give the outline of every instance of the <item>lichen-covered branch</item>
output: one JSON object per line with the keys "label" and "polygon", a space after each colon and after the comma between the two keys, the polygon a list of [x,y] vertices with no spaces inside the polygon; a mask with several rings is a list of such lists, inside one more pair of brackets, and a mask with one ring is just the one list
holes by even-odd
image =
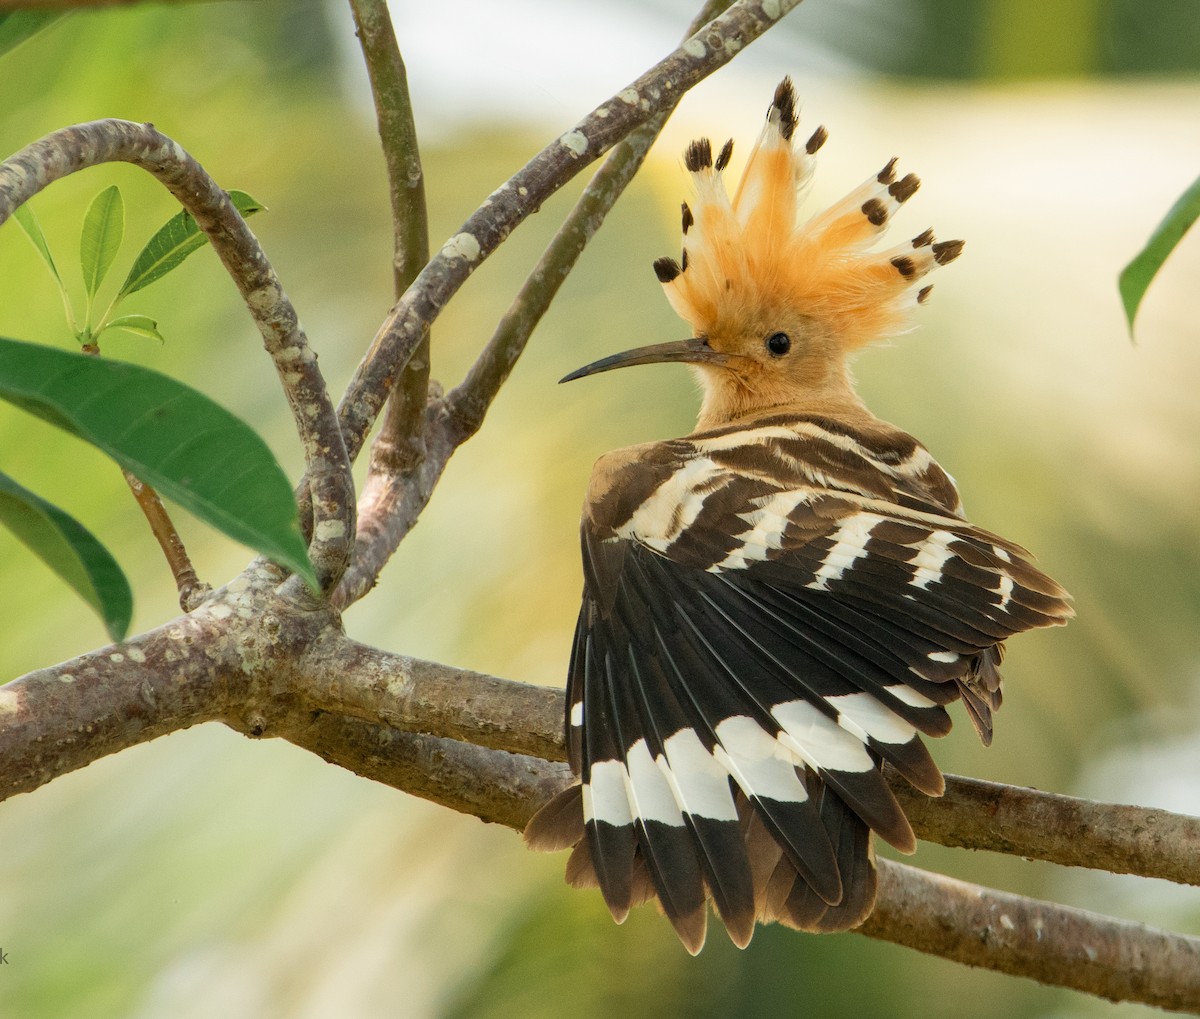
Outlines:
{"label": "lichen-covered branch", "polygon": [[[421,733],[557,763],[564,759],[561,692],[381,651],[343,637],[331,618],[309,612],[295,618],[287,603],[263,604],[265,595],[241,581],[218,593],[198,612],[128,642],[31,674],[0,690],[0,753],[9,793],[22,791],[130,745],[203,720],[259,717],[282,704],[402,731]],[[933,800],[912,792],[900,778],[892,783],[919,837],[944,844],[1200,885],[1200,819],[1162,810],[1107,804],[949,775],[945,797]],[[97,719],[128,719],[137,724],[97,729]],[[188,690],[193,667],[206,697]],[[244,620],[245,633],[227,625],[230,617]],[[46,746],[63,746],[64,756],[46,755]],[[85,745],[74,746],[88,726],[94,727]]]}
{"label": "lichen-covered branch", "polygon": [[[566,766],[545,756],[562,757],[560,693],[387,653],[347,640],[330,613],[304,612],[265,585],[240,581],[215,594],[199,610],[135,639],[24,677],[0,689],[0,759],[4,764],[0,798],[23,792],[112,752],[203,721],[220,720],[251,737],[279,736],[360,774],[467,813],[520,829],[538,806],[571,780]],[[930,875],[883,861],[879,906],[861,932],[960,961],[1120,1000],[1134,1000],[1176,1009],[1200,1009],[1200,941]],[[1038,803],[1038,831],[1057,829],[1065,805],[1068,837],[1079,843],[1095,837],[1117,863],[1105,862],[1097,852],[1074,854],[1089,865],[1138,873],[1128,860],[1159,876],[1187,877],[1155,862],[1154,840],[1139,846],[1145,813],[1151,813],[1187,846],[1200,828],[1200,820],[1093,804],[1090,809],[1117,812],[1130,826],[1124,833],[1070,829],[1084,815],[1081,802],[1028,790],[1005,790],[951,777],[948,782],[949,826],[914,815],[919,835],[952,827],[955,844],[981,846],[1054,859],[1040,834],[1021,839],[1020,823]],[[989,834],[998,819],[1003,838]],[[928,801],[935,818],[940,801]]]}
{"label": "lichen-covered branch", "polygon": [[[405,69],[386,0],[349,0],[370,81],[388,179],[393,228],[393,266],[395,293],[397,298],[410,286],[429,259],[428,223],[423,174]],[[424,455],[423,436],[430,370],[430,341],[428,329],[403,369],[388,403],[381,431],[372,449],[372,472],[406,477],[417,469]],[[364,521],[360,513],[360,539],[364,523],[369,528],[372,520]]]}
{"label": "lichen-covered branch", "polygon": [[893,773],[888,774],[892,787],[920,837],[946,846],[988,850],[1061,864],[1156,878],[1200,886],[1200,819],[1159,809],[1105,803],[958,776],[947,776],[946,794],[935,801],[918,792]]}
{"label": "lichen-covered branch", "polygon": [[1024,977],[1118,1001],[1133,1001],[1176,1011],[1200,1013],[1200,938],[1185,936],[1139,924],[974,885],[890,861],[879,860],[879,893],[876,908],[858,932],[968,965]]}
{"label": "lichen-covered branch", "polygon": [[[371,466],[358,506],[359,531],[353,561],[334,596],[335,605],[342,609],[365,595],[418,518],[455,449],[477,432],[489,407],[523,351],[531,335],[586,246],[638,170],[676,104],[678,97],[614,147],[533,269],[463,382],[426,412],[428,423],[419,461],[392,422],[393,405],[389,405],[381,431],[372,448]],[[685,41],[728,7],[730,0],[709,0],[685,32]],[[427,360],[428,333],[404,373]]]}
{"label": "lichen-covered branch", "polygon": [[237,693],[227,685],[235,671],[220,652],[224,611],[214,614],[208,606],[120,645],[111,645],[64,663],[30,673],[0,688],[0,800],[33,790],[50,781],[108,755],[199,723],[221,719],[233,706]]}
{"label": "lichen-covered branch", "polygon": [[[880,880],[876,910],[856,932],[947,959],[1119,1001],[1133,1001],[1179,1011],[1200,1012],[1200,939],[951,879],[887,860],[878,860]],[[279,735],[359,774],[467,813],[517,829],[522,829],[535,809],[571,780],[564,765],[449,740],[401,733],[363,721],[321,716],[282,722]]]}
{"label": "lichen-covered branch", "polygon": [[[446,398],[450,421],[455,429],[457,442],[464,441],[478,430],[491,403],[524,350],[530,335],[549,307],[586,246],[639,169],[676,105],[677,98],[614,147],[525,281],[490,340],[461,383]],[[731,0],[709,0],[685,32],[685,41],[729,7]]]}
{"label": "lichen-covered branch", "polygon": [[510,681],[383,651],[339,636],[327,635],[323,644],[311,649],[289,687],[315,708],[397,728],[470,742],[482,747],[542,757],[562,757],[562,693],[554,689]]}
{"label": "lichen-covered branch", "polygon": [[467,278],[526,217],[575,175],[638,126],[676,102],[692,86],[724,64],[796,6],[801,0],[740,0],[631,85],[608,100],[535,156],[526,166],[495,191],[443,246],[388,315],[345,393],[338,409],[348,451],[355,458],[398,375],[416,348],[426,331]]}
{"label": "lichen-covered branch", "polygon": [[[944,797],[927,798],[889,770],[889,779],[919,838],[951,846],[992,851],[1071,866],[1079,866],[1200,885],[1200,818],[1148,808],[1100,803],[1042,791],[947,775]],[[498,750],[529,754],[554,762],[565,760],[562,693],[426,662],[347,642],[336,659],[296,677],[296,686],[314,701],[347,715],[465,741]]]}
{"label": "lichen-covered branch", "polygon": [[16,208],[55,181],[86,168],[108,162],[123,161],[141,167],[157,178],[195,219],[235,283],[261,335],[281,381],[304,449],[311,494],[312,516],[310,555],[324,591],[338,581],[349,559],[354,530],[355,507],[349,461],[325,383],[293,307],[261,247],[226,194],[204,169],[178,144],[149,125],[120,120],[100,120],[58,130],[24,148],[0,164],[0,224],[4,223]]}

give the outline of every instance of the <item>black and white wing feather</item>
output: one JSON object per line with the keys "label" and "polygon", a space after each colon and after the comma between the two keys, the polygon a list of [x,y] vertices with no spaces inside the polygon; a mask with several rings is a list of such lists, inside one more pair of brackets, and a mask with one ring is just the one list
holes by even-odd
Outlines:
{"label": "black and white wing feather", "polygon": [[1020,548],[972,526],[961,517],[954,485],[916,441],[897,431],[858,434],[819,418],[792,417],[619,451],[598,462],[582,527],[585,588],[569,673],[567,731],[571,766],[582,780],[532,820],[526,836],[536,848],[576,847],[567,871],[572,881],[597,884],[618,921],[636,903],[655,896],[689,951],[703,944],[709,897],[736,944],[748,943],[756,920],[776,920],[808,930],[842,930],[862,923],[875,901],[871,830],[905,853],[915,849],[914,834],[880,770],[884,760],[928,795],[941,794],[944,780],[919,737],[944,735],[951,727],[945,705],[962,696],[983,739],[991,739],[991,711],[998,706],[1001,641],[1018,631],[1065,621],[1070,611],[1062,588],[1031,566]]}

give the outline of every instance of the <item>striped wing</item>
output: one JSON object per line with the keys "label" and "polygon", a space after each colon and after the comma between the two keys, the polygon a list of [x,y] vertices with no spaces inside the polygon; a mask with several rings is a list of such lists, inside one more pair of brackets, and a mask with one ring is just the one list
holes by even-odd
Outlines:
{"label": "striped wing", "polygon": [[568,872],[576,883],[597,883],[616,918],[653,895],[692,952],[704,942],[707,898],[711,898],[735,943],[748,943],[756,920],[776,919],[807,930],[840,930],[860,924],[875,902],[871,829],[903,852],[916,848],[912,830],[879,770],[886,760],[920,790],[938,796],[944,783],[919,736],[941,736],[951,727],[944,705],[963,695],[982,736],[990,737],[990,710],[1000,702],[998,665],[1005,637],[1025,629],[1062,622],[1069,614],[1064,591],[1028,563],[1019,547],[974,528],[958,515],[954,486],[920,446],[903,434],[852,435],[818,419],[791,419],[611,453],[598,464],[583,528],[585,588],[569,673],[567,732],[571,765],[582,780],[531,822],[527,838],[545,849],[577,844]]}

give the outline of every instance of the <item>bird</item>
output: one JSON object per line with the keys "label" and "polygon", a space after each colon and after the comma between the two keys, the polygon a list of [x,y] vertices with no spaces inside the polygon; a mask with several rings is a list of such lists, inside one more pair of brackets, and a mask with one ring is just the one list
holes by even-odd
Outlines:
{"label": "bird", "polygon": [[931,229],[883,251],[875,244],[921,183],[915,174],[898,175],[896,158],[833,206],[802,220],[800,202],[827,134],[823,126],[798,143],[796,90],[786,77],[775,91],[762,130],[731,197],[724,180],[733,146],[699,138],[684,153],[695,197],[682,205],[682,256],[653,262],[671,308],[693,329],[692,337],[610,355],[565,376],[563,382],[630,365],[682,361],[698,375],[702,396],[696,428],[685,437],[636,445],[601,455],[590,476],[581,524],[584,589],[568,669],[564,741],[575,782],[541,808],[524,829],[533,850],[570,850],[567,882],[598,889],[618,924],[640,903],[655,899],[688,952],[698,953],[706,940],[709,901],[736,946],[746,947],[758,923],[775,922],[810,932],[836,932],[860,926],[874,907],[877,879],[872,833],[905,854],[916,851],[915,835],[883,772],[885,763],[924,795],[941,796],[945,780],[921,738],[945,736],[952,724],[947,708],[959,699],[984,745],[991,743],[1006,638],[1026,630],[1065,623],[1073,614],[1069,594],[1035,566],[1024,548],[968,522],[954,481],[918,440],[872,414],[854,390],[847,357],[864,346],[906,330],[911,310],[929,298],[928,276],[960,256],[962,240],[937,241]]}

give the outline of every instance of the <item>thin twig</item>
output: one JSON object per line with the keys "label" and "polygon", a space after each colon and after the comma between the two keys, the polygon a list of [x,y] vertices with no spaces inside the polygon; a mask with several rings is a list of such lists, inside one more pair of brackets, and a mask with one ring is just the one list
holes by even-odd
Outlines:
{"label": "thin twig", "polygon": [[[176,585],[180,607],[186,612],[197,606],[211,588],[200,581],[180,536],[156,490],[127,469],[122,468],[122,475],[130,491],[147,521],[154,537],[163,553]],[[81,351],[89,356],[99,357],[101,352],[98,344],[94,341],[83,344]]]}
{"label": "thin twig", "polygon": [[423,175],[405,68],[385,0],[349,0],[372,90],[379,134],[386,166],[393,225],[393,272],[396,298],[405,291],[428,261],[428,224]]}
{"label": "thin twig", "polygon": [[194,608],[210,589],[209,585],[200,581],[184,545],[166,509],[154,488],[142,481],[129,471],[123,469],[122,473],[129,488],[142,511],[166,559],[176,584],[180,607],[186,612]]}
{"label": "thin twig", "polygon": [[[428,221],[422,169],[404,62],[400,53],[386,0],[349,0],[370,82],[388,178],[393,227],[393,264],[395,297],[401,296],[429,260]],[[430,370],[430,337],[427,329],[412,357],[407,362],[390,397],[379,434],[372,448],[372,472],[406,477],[416,470],[425,454],[423,437]]]}
{"label": "thin twig", "polygon": [[79,170],[107,162],[124,161],[147,170],[171,192],[202,228],[238,289],[273,360],[302,441],[311,488],[312,526],[309,552],[323,590],[329,590],[342,575],[352,547],[355,508],[350,463],[322,375],[293,308],[263,250],[224,191],[182,147],[149,125],[119,120],[102,120],[61,129],[22,149],[0,165],[0,225],[14,210],[48,185]]}

